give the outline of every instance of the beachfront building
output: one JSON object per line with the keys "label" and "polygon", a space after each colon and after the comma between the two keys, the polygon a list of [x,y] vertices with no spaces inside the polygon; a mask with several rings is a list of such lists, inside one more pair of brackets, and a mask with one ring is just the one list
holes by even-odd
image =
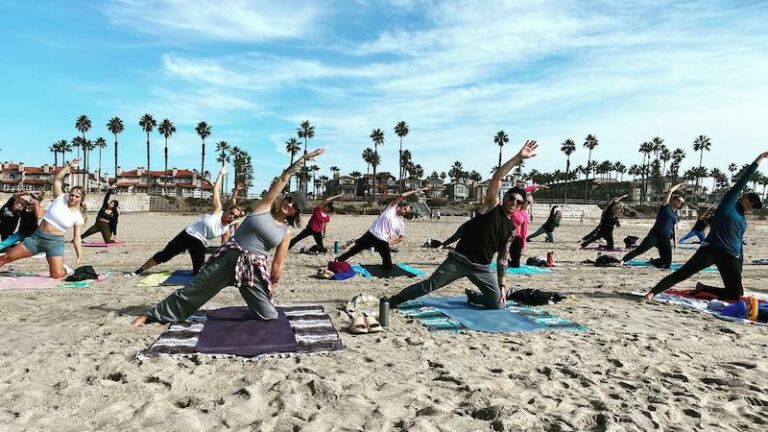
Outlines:
{"label": "beachfront building", "polygon": [[[9,192],[28,190],[51,190],[54,174],[61,168],[46,164],[41,166],[27,166],[21,162],[17,163],[3,162],[0,166],[0,191]],[[65,178],[64,183],[65,188],[76,186],[85,186],[86,182],[91,191],[102,190],[108,187],[107,179],[106,175],[99,178],[96,173],[87,173],[83,170],[76,169],[71,171],[69,176]]]}
{"label": "beachfront building", "polygon": [[462,202],[466,201],[469,196],[469,187],[466,183],[462,182],[453,182],[455,183],[450,183],[445,186],[445,198],[453,202]]}
{"label": "beachfront building", "polygon": [[184,197],[206,198],[211,196],[213,186],[210,180],[208,171],[201,177],[196,169],[191,170],[174,168],[167,171],[159,170],[147,170],[141,167],[132,170],[124,171],[118,167],[117,177],[111,179],[110,184],[119,192],[127,193],[148,192],[155,192],[159,193],[165,190],[168,195],[174,195]]}

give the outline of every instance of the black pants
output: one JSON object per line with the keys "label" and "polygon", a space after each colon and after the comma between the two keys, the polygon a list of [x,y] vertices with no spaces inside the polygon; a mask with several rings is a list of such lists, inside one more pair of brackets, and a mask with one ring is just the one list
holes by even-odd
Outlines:
{"label": "black pants", "polygon": [[81,235],[81,239],[86,238],[100,231],[105,243],[111,242],[111,238],[112,234],[111,229],[108,222],[96,221],[96,223],[83,233]]}
{"label": "black pants", "polygon": [[581,247],[583,248],[596,241],[602,238],[606,240],[608,249],[614,249],[613,229],[604,228],[599,226],[597,228],[582,238],[582,242]]}
{"label": "black pants", "polygon": [[713,264],[716,265],[724,284],[725,288],[702,285],[700,291],[715,295],[724,300],[737,300],[743,295],[742,276],[742,262],[737,258],[708,245],[699,248],[691,258],[679,269],[661,280],[652,290],[653,295],[667,290]]}
{"label": "black pants", "polygon": [[192,260],[193,273],[196,274],[204,263],[206,247],[200,240],[192,236],[183,230],[166,245],[164,249],[154,255],[152,259],[159,264],[166,262],[178,255],[188,251]]}
{"label": "black pants", "polygon": [[297,243],[307,237],[313,236],[316,244],[320,250],[325,250],[322,233],[315,232],[309,227],[305,227],[299,234],[290,241],[289,249],[293,247]]}
{"label": "black pants", "polygon": [[356,240],[354,246],[348,251],[337,258],[336,261],[344,261],[364,250],[373,246],[382,258],[382,263],[385,268],[392,268],[393,266],[391,256],[390,246],[388,242],[379,239],[369,232],[366,232],[363,236]]}
{"label": "black pants", "polygon": [[516,236],[513,240],[510,245],[509,254],[510,257],[509,262],[509,266],[515,268],[519,268],[523,246],[522,237]]}
{"label": "black pants", "polygon": [[664,235],[655,231],[651,231],[636,248],[625,255],[622,259],[623,263],[629,261],[655,247],[659,250],[660,260],[652,260],[654,266],[661,268],[669,269],[672,263],[672,250],[669,238],[664,239]]}

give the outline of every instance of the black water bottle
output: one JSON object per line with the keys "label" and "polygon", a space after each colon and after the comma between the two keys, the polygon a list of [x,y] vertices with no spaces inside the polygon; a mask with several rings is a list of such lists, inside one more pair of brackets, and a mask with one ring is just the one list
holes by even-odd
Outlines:
{"label": "black water bottle", "polygon": [[379,305],[379,317],[378,321],[382,327],[388,327],[389,323],[389,303],[387,297],[381,297]]}

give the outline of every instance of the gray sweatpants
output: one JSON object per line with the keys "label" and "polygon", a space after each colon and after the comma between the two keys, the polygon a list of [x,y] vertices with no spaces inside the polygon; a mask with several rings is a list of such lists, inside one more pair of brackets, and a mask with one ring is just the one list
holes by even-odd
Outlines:
{"label": "gray sweatpants", "polygon": [[[235,250],[230,250],[210,263],[206,264],[189,284],[177,290],[145,313],[150,320],[163,323],[180,322],[185,320],[225,287],[234,284],[234,276],[235,266],[239,252]],[[268,296],[266,287],[257,280],[254,286],[239,288],[240,292],[250,310],[257,319],[264,320],[276,319],[278,315]]]}
{"label": "gray sweatpants", "polygon": [[426,295],[465,276],[476,286],[480,289],[482,296],[482,304],[489,309],[502,309],[501,296],[497,276],[489,265],[474,263],[455,251],[451,251],[445,260],[429,278],[407,287],[391,298],[390,302],[397,304]]}

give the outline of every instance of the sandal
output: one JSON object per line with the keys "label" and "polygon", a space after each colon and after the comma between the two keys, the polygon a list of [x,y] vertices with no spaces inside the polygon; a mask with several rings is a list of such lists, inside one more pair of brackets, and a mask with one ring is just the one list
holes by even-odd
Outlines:
{"label": "sandal", "polygon": [[367,327],[366,322],[363,317],[359,316],[350,316],[351,320],[349,330],[353,334],[365,334],[369,332],[368,325]]}
{"label": "sandal", "polygon": [[367,328],[367,333],[374,333],[382,331],[382,328],[379,322],[372,316],[367,313],[363,314],[364,318],[364,322]]}

